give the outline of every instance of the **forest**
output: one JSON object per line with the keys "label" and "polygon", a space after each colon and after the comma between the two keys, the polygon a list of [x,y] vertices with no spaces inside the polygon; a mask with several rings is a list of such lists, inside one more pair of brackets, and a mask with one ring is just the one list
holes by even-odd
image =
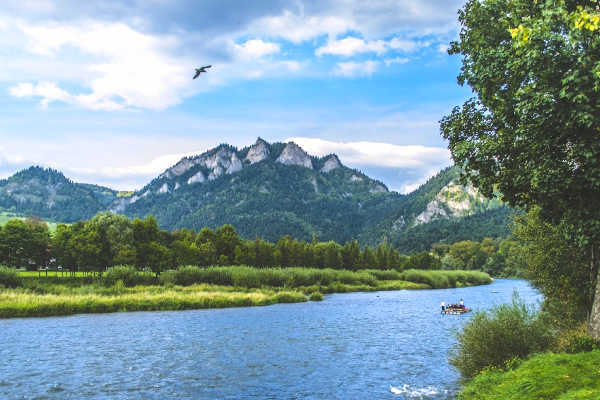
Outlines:
{"label": "forest", "polygon": [[115,265],[131,265],[140,270],[149,270],[157,275],[163,271],[186,265],[208,266],[243,265],[255,267],[295,267],[344,269],[354,271],[365,269],[394,269],[399,271],[410,269],[482,270],[494,276],[518,276],[520,271],[519,244],[516,240],[484,238],[481,242],[466,240],[451,244],[435,243],[430,249],[408,254],[402,254],[385,241],[375,247],[363,246],[356,240],[350,240],[342,245],[333,241],[320,242],[316,236],[309,242],[293,238],[286,234],[274,243],[258,238],[248,240],[242,239],[231,225],[224,225],[214,230],[205,227],[199,231],[184,229],[172,231],[161,230],[153,217],[129,219],[125,216],[103,212],[86,221],[81,221],[71,225],[59,224],[52,234],[46,222],[38,218],[10,219],[0,230],[0,264],[33,270],[44,268],[100,273]]}

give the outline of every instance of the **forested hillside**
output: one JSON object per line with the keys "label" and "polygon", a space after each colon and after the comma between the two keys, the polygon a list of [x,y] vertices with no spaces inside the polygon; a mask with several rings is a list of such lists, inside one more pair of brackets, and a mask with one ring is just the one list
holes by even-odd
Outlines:
{"label": "forested hillside", "polygon": [[9,211],[25,217],[36,216],[58,222],[73,222],[90,218],[98,212],[108,210],[134,218],[153,215],[162,229],[172,230],[184,228],[199,230],[205,227],[214,229],[229,223],[246,239],[260,238],[274,242],[285,235],[308,241],[314,237],[344,243],[353,239],[374,246],[385,241],[404,252],[426,250],[435,242],[452,243],[459,240],[480,240],[486,237],[502,237],[506,235],[509,210],[496,199],[487,200],[472,188],[458,184],[458,170],[454,167],[442,171],[412,193],[405,195],[389,191],[382,182],[372,179],[361,172],[344,166],[335,154],[320,158],[311,156],[294,143],[268,143],[259,138],[254,145],[240,149],[224,144],[197,156],[184,158],[137,191],[125,193],[94,185],[74,183],[58,171],[32,167],[0,182],[0,211]]}

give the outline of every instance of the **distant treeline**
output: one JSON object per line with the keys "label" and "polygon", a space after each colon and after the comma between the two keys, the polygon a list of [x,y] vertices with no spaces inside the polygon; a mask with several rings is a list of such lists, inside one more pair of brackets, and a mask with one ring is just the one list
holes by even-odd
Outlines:
{"label": "distant treeline", "polygon": [[132,220],[120,215],[109,213],[100,213],[88,221],[82,221],[71,225],[59,224],[52,235],[43,220],[32,218],[25,220],[11,219],[0,230],[0,263],[15,267],[61,266],[74,271],[100,272],[115,265],[131,265],[141,269],[149,269],[156,273],[183,265],[246,265],[256,267],[302,267],[356,270],[363,269],[395,269],[400,271],[408,268],[427,269],[483,269],[495,275],[502,275],[507,268],[506,261],[512,257],[512,241],[485,239],[480,243],[468,241],[460,242],[451,245],[435,244],[431,250],[409,255],[402,254],[385,242],[374,248],[367,246],[361,247],[356,239],[341,245],[332,241],[321,242],[315,237],[309,242],[297,240],[285,235],[274,244],[261,239],[245,240],[240,237],[231,225],[225,225],[215,230],[204,228],[199,232],[183,229],[171,232],[159,229],[157,222],[152,216]]}

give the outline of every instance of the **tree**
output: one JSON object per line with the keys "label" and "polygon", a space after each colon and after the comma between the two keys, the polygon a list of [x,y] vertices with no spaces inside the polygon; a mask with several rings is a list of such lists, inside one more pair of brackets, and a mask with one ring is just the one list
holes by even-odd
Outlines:
{"label": "tree", "polygon": [[451,44],[449,53],[462,55],[462,70],[458,78],[459,84],[467,83],[477,95],[453,111],[441,121],[442,134],[447,139],[456,164],[463,168],[463,178],[470,180],[488,198],[499,190],[504,201],[527,210],[539,205],[543,220],[569,227],[570,234],[589,253],[591,279],[596,280],[595,298],[590,314],[590,334],[600,339],[600,284],[597,255],[600,238],[600,207],[596,206],[600,195],[600,38],[597,31],[600,23],[600,6],[597,0],[533,0],[469,0],[458,14],[461,25],[460,40]]}

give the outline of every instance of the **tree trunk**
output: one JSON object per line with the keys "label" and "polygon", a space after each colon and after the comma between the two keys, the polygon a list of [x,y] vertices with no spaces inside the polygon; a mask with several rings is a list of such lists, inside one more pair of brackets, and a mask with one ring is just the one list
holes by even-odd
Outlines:
{"label": "tree trunk", "polygon": [[589,321],[589,332],[592,337],[600,341],[600,270],[598,267],[598,259],[596,250],[595,245],[591,245],[591,256],[590,265],[591,271],[595,272],[596,276],[596,280],[594,296]]}

